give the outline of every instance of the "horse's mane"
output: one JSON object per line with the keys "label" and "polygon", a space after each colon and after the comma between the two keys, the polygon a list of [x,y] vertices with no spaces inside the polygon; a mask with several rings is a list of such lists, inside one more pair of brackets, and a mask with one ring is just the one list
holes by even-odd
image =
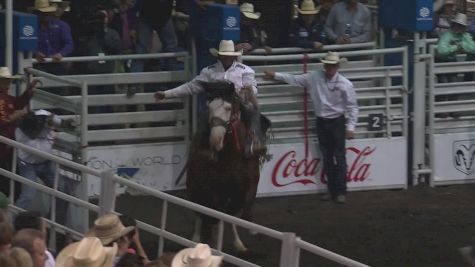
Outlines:
{"label": "horse's mane", "polygon": [[235,90],[234,84],[226,81],[222,81],[218,82],[201,82],[202,87],[203,87],[208,94],[208,100],[210,101],[217,98],[223,99],[225,101],[231,103],[235,103],[235,102],[240,99]]}

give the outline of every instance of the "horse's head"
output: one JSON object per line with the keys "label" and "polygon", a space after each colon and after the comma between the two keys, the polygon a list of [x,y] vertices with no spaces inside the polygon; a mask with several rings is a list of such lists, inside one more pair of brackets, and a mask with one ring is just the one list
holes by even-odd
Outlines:
{"label": "horse's head", "polygon": [[210,134],[209,139],[210,149],[214,151],[221,151],[224,146],[224,141],[225,135],[233,121],[239,118],[239,104],[238,97],[235,91],[234,85],[232,83],[224,82],[217,82],[215,83],[203,83],[203,86],[208,93],[208,102],[207,102],[209,113],[208,121],[210,126]]}

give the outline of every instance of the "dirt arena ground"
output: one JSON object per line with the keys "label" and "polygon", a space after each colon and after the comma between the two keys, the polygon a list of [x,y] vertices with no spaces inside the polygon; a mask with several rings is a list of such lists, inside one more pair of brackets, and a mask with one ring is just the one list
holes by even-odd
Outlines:
{"label": "dirt arena ground", "polygon": [[[457,248],[472,244],[475,232],[475,185],[458,185],[444,187],[430,188],[426,186],[415,187],[408,190],[395,190],[356,192],[349,193],[347,205],[319,201],[316,195],[267,198],[257,199],[254,210],[254,222],[284,232],[294,232],[304,240],[371,266],[398,267],[407,267],[466,266],[457,252]],[[243,240],[250,250],[245,256],[249,261],[265,267],[279,267],[280,242],[261,236],[251,236],[245,231],[241,231]],[[147,197],[134,197],[126,195],[118,198],[117,209],[121,212],[125,212],[146,222],[158,225],[160,221],[160,202]],[[175,206],[169,206],[169,231],[190,237],[192,233],[193,214]],[[321,258],[303,253],[300,266],[339,266]],[[157,248],[157,238],[142,233],[144,243],[150,255],[155,256]],[[181,247],[167,241],[165,250],[178,251]],[[225,251],[230,252],[230,234],[227,230],[226,237]]]}

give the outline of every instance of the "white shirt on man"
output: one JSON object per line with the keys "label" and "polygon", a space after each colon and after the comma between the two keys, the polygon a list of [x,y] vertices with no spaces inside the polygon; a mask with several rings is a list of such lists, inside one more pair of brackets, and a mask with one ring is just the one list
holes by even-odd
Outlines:
{"label": "white shirt on man", "polygon": [[165,91],[165,97],[167,98],[178,97],[195,94],[202,92],[204,89],[199,82],[213,82],[228,81],[234,84],[237,94],[244,86],[251,86],[255,94],[257,94],[257,83],[255,79],[255,73],[253,69],[241,63],[235,61],[226,71],[223,65],[219,60],[218,62],[203,69],[198,76],[191,81],[173,89]]}
{"label": "white shirt on man", "polygon": [[353,85],[349,80],[337,72],[331,79],[327,79],[324,71],[321,70],[300,75],[295,75],[284,73],[275,73],[275,79],[293,85],[295,85],[308,88],[313,104],[315,113],[317,117],[328,118],[338,118],[346,113],[347,117],[346,129],[350,131],[354,131],[357,121],[358,108],[357,103],[356,94],[354,90]]}

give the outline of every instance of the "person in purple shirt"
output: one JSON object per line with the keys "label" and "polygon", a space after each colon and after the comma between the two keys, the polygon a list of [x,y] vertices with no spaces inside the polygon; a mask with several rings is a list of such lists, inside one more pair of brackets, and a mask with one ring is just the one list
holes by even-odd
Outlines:
{"label": "person in purple shirt", "polygon": [[39,19],[38,51],[35,56],[39,62],[44,62],[44,58],[51,57],[55,62],[59,62],[62,58],[71,54],[74,48],[71,30],[68,24],[55,17],[55,13],[57,10],[57,5],[52,5],[46,0],[37,0],[35,3],[35,8],[34,13],[38,15]]}

